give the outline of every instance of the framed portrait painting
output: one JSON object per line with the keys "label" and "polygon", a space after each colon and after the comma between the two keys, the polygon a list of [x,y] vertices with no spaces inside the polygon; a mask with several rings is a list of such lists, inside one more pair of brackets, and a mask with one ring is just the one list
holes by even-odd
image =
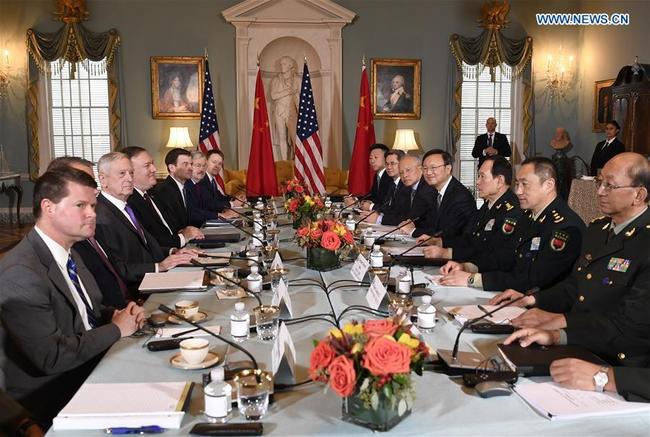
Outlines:
{"label": "framed portrait painting", "polygon": [[613,115],[613,107],[611,87],[615,80],[616,79],[608,79],[595,82],[594,100],[593,119],[593,132],[604,132],[605,127],[608,120],[612,119]]}
{"label": "framed portrait painting", "polygon": [[151,57],[151,77],[152,111],[154,119],[189,119],[200,118],[203,89],[203,57]]}
{"label": "framed portrait painting", "polygon": [[421,60],[407,59],[395,59],[377,58],[371,60],[372,102],[374,119],[420,119],[420,92],[421,70]]}

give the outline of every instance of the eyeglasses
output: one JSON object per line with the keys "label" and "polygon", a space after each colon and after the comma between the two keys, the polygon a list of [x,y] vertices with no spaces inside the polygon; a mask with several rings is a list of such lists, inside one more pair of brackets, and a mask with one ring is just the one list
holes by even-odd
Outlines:
{"label": "eyeglasses", "polygon": [[611,184],[600,179],[595,179],[594,182],[598,191],[601,187],[604,191],[609,192],[613,190],[625,188],[639,188],[639,186],[633,185],[623,186],[619,186]]}
{"label": "eyeglasses", "polygon": [[442,167],[444,167],[448,164],[442,164],[442,165],[426,167],[424,166],[422,166],[422,171],[425,173],[434,172],[436,169]]}

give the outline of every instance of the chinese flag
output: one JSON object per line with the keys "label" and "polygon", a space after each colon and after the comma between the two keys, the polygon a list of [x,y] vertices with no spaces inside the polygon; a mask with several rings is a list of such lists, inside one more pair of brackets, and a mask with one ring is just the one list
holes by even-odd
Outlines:
{"label": "chinese flag", "polygon": [[250,150],[247,178],[247,196],[274,196],[279,194],[277,184],[271,137],[264,89],[261,77],[260,69],[258,69],[255,92],[252,136]]}
{"label": "chinese flag", "polygon": [[358,117],[353,152],[349,169],[349,176],[348,189],[351,195],[364,195],[368,193],[372,186],[374,175],[369,164],[369,147],[376,142],[375,137],[371,104],[369,83],[365,65],[362,68]]}

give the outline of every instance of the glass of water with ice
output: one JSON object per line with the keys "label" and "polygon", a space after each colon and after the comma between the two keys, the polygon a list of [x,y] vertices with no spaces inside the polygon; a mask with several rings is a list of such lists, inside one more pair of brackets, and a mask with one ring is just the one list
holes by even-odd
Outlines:
{"label": "glass of water with ice", "polygon": [[253,311],[255,318],[257,335],[260,340],[267,342],[274,341],[278,333],[279,325],[280,308],[278,306],[268,305],[257,306]]}

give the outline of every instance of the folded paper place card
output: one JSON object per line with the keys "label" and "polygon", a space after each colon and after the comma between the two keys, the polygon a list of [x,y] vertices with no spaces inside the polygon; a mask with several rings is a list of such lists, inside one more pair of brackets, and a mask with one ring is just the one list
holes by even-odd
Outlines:
{"label": "folded paper place card", "polygon": [[362,282],[364,277],[367,272],[369,267],[369,263],[367,259],[363,255],[359,254],[354,263],[351,269],[351,274],[353,279],[358,282]]}
{"label": "folded paper place card", "polygon": [[271,270],[283,269],[283,263],[279,251],[276,251],[276,252],[271,265]]}
{"label": "folded paper place card", "polygon": [[288,291],[287,285],[284,279],[280,279],[278,288],[278,292],[274,295],[272,301],[272,305],[280,307],[280,318],[293,318],[292,309],[291,298]]}
{"label": "folded paper place card", "polygon": [[290,334],[285,324],[280,323],[277,337],[273,345],[272,352],[272,370],[274,374],[274,381],[281,384],[291,384],[295,383],[295,360],[296,354],[295,347]]}
{"label": "folded paper place card", "polygon": [[382,303],[386,296],[387,292],[379,277],[380,276],[375,276],[370,286],[366,295],[366,299],[370,307],[374,309],[379,309]]}

